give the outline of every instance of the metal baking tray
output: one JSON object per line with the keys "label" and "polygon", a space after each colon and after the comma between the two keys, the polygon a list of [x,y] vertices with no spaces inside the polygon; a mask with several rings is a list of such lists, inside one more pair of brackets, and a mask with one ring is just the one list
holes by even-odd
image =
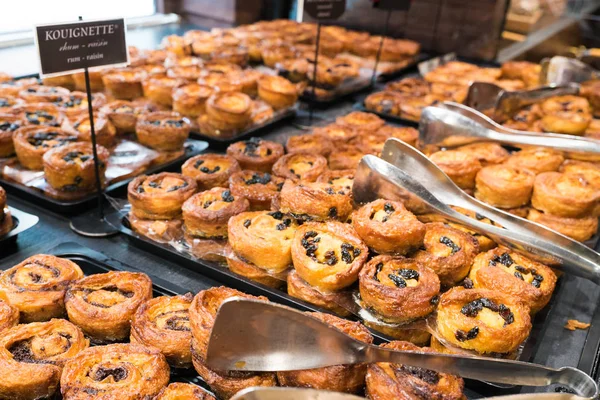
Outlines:
{"label": "metal baking tray", "polygon": [[33,227],[39,222],[39,218],[35,215],[30,214],[22,211],[10,206],[7,206],[10,212],[13,220],[13,228],[6,234],[0,237],[0,257],[5,249],[16,242],[18,234],[23,232]]}
{"label": "metal baking tray", "polygon": [[[21,199],[26,200],[47,210],[63,214],[71,215],[91,209],[96,205],[97,199],[96,193],[92,192],[84,197],[79,199],[69,201],[55,199],[45,195],[44,193],[34,188],[26,186],[10,180],[0,178],[0,185],[4,187],[8,193],[13,194]],[[185,145],[185,151],[183,155],[166,163],[154,166],[146,170],[144,174],[153,174],[165,171],[174,171],[178,168],[190,157],[200,154],[208,148],[208,143],[204,141],[194,140],[188,140]],[[129,178],[110,185],[105,189],[105,193],[113,195],[117,195],[124,192],[128,184],[133,178]]]}

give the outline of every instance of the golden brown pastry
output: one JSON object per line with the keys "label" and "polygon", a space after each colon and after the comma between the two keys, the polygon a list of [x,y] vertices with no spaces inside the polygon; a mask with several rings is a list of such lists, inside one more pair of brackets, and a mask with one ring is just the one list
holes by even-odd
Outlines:
{"label": "golden brown pastry", "polygon": [[265,75],[258,80],[258,95],[262,100],[266,102],[276,110],[290,107],[294,105],[298,98],[298,88],[288,80],[282,77]]}
{"label": "golden brown pastry", "polygon": [[258,96],[258,82],[264,75],[263,73],[257,70],[251,69],[247,69],[243,70],[232,71],[227,73],[225,78],[237,83],[241,84],[241,91],[246,94],[254,98]]}
{"label": "golden brown pastry", "polygon": [[[107,117],[101,114],[94,114],[94,126],[97,144],[106,147],[110,147],[115,144],[116,128]],[[78,141],[91,142],[91,123],[88,114],[83,114],[75,119],[72,123],[66,119],[62,126],[63,130],[78,137]]]}
{"label": "golden brown pastry", "polygon": [[272,167],[279,158],[283,156],[284,152],[283,146],[278,143],[264,140],[254,137],[246,141],[237,142],[231,145],[227,149],[227,155],[236,159],[242,168],[255,171],[264,172],[271,172]]}
{"label": "golden brown pastry", "polygon": [[539,86],[539,77],[541,65],[525,61],[510,61],[502,64],[501,69],[503,78],[514,79],[519,79],[523,81],[527,87],[531,88]]}
{"label": "golden brown pastry", "polygon": [[359,135],[359,131],[354,130],[350,127],[336,124],[330,124],[323,127],[316,128],[312,131],[314,135],[324,136],[336,145],[343,143],[348,143],[352,139]]}
{"label": "golden brown pastry", "polygon": [[273,174],[281,177],[285,179],[289,179],[293,181],[314,182],[327,168],[327,160],[321,155],[306,153],[293,153],[282,156],[273,166]]}
{"label": "golden brown pastry", "polygon": [[[105,71],[99,70],[89,70],[89,76],[90,90],[93,92],[101,92],[104,90],[104,86],[102,76]],[[75,89],[81,91],[86,91],[86,87],[85,76],[83,72],[73,73],[73,78],[75,85]]]}
{"label": "golden brown pastry", "polygon": [[331,219],[345,221],[352,211],[353,207],[351,193],[344,189],[337,190],[330,184],[323,182],[307,182],[301,181],[296,183],[287,179],[282,188],[279,201],[281,211],[291,214],[300,219],[321,221]]}
{"label": "golden brown pastry", "polygon": [[415,128],[409,127],[404,127],[389,125],[384,125],[375,131],[376,133],[385,137],[386,138],[395,138],[400,140],[412,146],[416,146],[418,138],[419,133]]}
{"label": "golden brown pastry", "polygon": [[560,152],[545,148],[532,148],[516,152],[509,157],[505,163],[507,165],[518,168],[526,169],[532,172],[536,175],[543,172],[557,171],[564,160],[563,156]]}
{"label": "golden brown pastry", "polygon": [[194,296],[190,292],[185,295],[169,297],[162,296],[151,299],[141,304],[137,309],[131,320],[131,329],[130,338],[131,342],[159,349],[171,366],[179,368],[188,368],[192,366],[190,349],[191,343],[191,332],[189,320],[189,308]]}
{"label": "golden brown pastry", "polygon": [[327,137],[320,135],[306,134],[304,135],[292,136],[288,139],[285,147],[288,153],[306,153],[319,154],[325,157],[329,156],[333,149],[333,144]]}
{"label": "golden brown pastry", "polygon": [[0,82],[0,96],[12,96],[16,97],[20,94],[18,93],[25,88],[39,86],[39,79],[35,78],[23,78],[21,79],[11,80],[7,80]]}
{"label": "golden brown pastry", "polygon": [[[356,364],[352,365],[340,365],[316,369],[292,371],[278,372],[277,377],[282,386],[302,387],[339,392],[356,393],[364,387],[367,369],[367,365],[363,364]],[[309,315],[341,331],[357,340],[368,344],[372,344],[373,338],[366,328],[358,322],[345,320],[328,314],[320,313],[309,313]]]}
{"label": "golden brown pastry", "polygon": [[100,113],[106,115],[115,127],[119,133],[124,133],[135,132],[136,122],[137,124],[138,115],[142,112],[141,108],[137,107],[131,102],[124,100],[118,100],[109,103],[100,108]]}
{"label": "golden brown pastry", "polygon": [[46,321],[52,318],[58,318],[65,315],[64,295],[68,286],[75,281],[83,277],[83,273],[78,265],[69,260],[49,255],[40,254],[28,258],[17,265],[4,271],[0,276],[0,298],[4,299],[19,310],[22,323]]}
{"label": "golden brown pastry", "polygon": [[121,100],[131,100],[143,96],[142,81],[146,78],[146,74],[144,71],[132,69],[118,69],[103,74],[102,79],[104,87],[109,94],[116,99]]}
{"label": "golden brown pastry", "polygon": [[40,125],[56,127],[60,127],[64,119],[64,115],[56,105],[51,103],[32,103],[14,107],[14,113],[21,116],[26,123],[34,125]]}
{"label": "golden brown pastry", "polygon": [[59,87],[45,86],[42,85],[38,86],[31,86],[19,92],[19,97],[24,100],[28,103],[38,103],[47,102],[52,103],[60,101],[61,97],[69,94],[69,90],[65,88]]}
{"label": "golden brown pastry", "polygon": [[215,398],[200,387],[192,384],[175,382],[170,384],[159,393],[155,400],[216,400]]}
{"label": "golden brown pastry", "polygon": [[475,177],[481,169],[481,164],[476,156],[473,155],[468,152],[464,152],[457,150],[450,150],[446,151],[440,151],[433,154],[429,157],[431,161],[435,163],[448,177],[462,189],[473,189],[475,186]]}
{"label": "golden brown pastry", "polygon": [[86,335],[96,342],[102,343],[123,340],[129,337],[130,331],[130,321],[140,304],[152,298],[152,284],[150,278],[143,273],[123,272],[116,272],[112,271],[107,273],[88,276],[72,284],[68,289],[65,296],[65,304],[69,319],[83,330]]}
{"label": "golden brown pastry", "polygon": [[206,103],[208,99],[214,93],[214,89],[206,85],[193,83],[174,89],[172,94],[173,106],[174,111],[191,118],[195,118],[205,113],[206,109]]}
{"label": "golden brown pastry", "polygon": [[541,108],[543,115],[542,120],[542,128],[547,132],[559,133],[577,135],[583,135],[591,121],[592,117],[589,103],[585,98],[581,97],[567,95],[565,96],[558,96],[548,99],[541,103]]}
{"label": "golden brown pastry", "polygon": [[142,85],[144,97],[158,104],[170,107],[173,103],[172,92],[178,87],[184,84],[185,81],[176,77],[160,75],[153,75],[142,81]]}
{"label": "golden brown pastry", "polygon": [[384,126],[385,121],[376,115],[371,113],[358,111],[354,111],[344,116],[337,117],[336,122],[337,125],[349,128],[353,130],[373,132]]}
{"label": "golden brown pastry", "polygon": [[510,356],[529,335],[531,328],[530,309],[511,295],[490,290],[480,289],[467,289],[455,287],[442,295],[437,311],[436,321],[439,338],[450,345],[468,351],[473,351],[479,354]]}
{"label": "golden brown pastry", "polygon": [[346,170],[330,170],[326,171],[318,177],[317,182],[323,182],[328,184],[332,186],[334,190],[339,191],[344,191],[348,193],[352,194],[352,190],[353,184],[354,179],[355,169],[348,169]]}
{"label": "golden brown pastry", "polygon": [[0,95],[0,113],[12,113],[14,107],[19,106],[20,106],[26,103],[22,99],[9,95]]}
{"label": "golden brown pastry", "polygon": [[482,168],[479,172],[476,177],[475,197],[480,200],[489,204],[495,207],[508,209],[522,206],[528,204],[532,193],[535,175],[528,170],[506,165],[493,165]]}
{"label": "golden brown pastry", "polygon": [[561,217],[539,211],[533,208],[530,208],[526,217],[529,220],[540,224],[546,226],[546,227],[578,241],[582,242],[586,241],[594,236],[598,229],[598,217],[594,215],[586,217],[578,218]]}
{"label": "golden brown pastry", "polygon": [[175,151],[183,149],[185,141],[188,139],[191,127],[190,122],[179,114],[172,112],[152,112],[139,117],[136,124],[136,133],[138,141],[142,144],[157,150],[164,151]]}
{"label": "golden brown pastry", "polygon": [[[88,107],[87,94],[83,92],[72,92],[67,95],[63,96],[60,100],[55,102],[63,112],[67,118],[70,118],[74,119],[89,112]],[[106,104],[106,97],[101,93],[94,93],[92,96],[92,107],[93,111],[97,111],[102,106]]]}
{"label": "golden brown pastry", "polygon": [[42,79],[43,86],[55,86],[62,87],[69,90],[74,90],[75,86],[72,74],[65,75],[61,75],[53,77],[46,77]]}
{"label": "golden brown pastry", "polygon": [[211,126],[218,130],[226,131],[233,130],[240,130],[246,128],[250,123],[253,103],[251,98],[247,95],[243,93],[234,91],[220,91],[211,95],[206,102],[206,116]]}
{"label": "golden brown pastry", "polygon": [[19,115],[7,114],[0,114],[0,158],[4,158],[9,157],[15,154],[13,139],[14,133],[20,128],[25,125],[24,121],[22,119]]}
{"label": "golden brown pastry", "polygon": [[313,304],[323,309],[328,310],[339,316],[344,317],[350,316],[354,305],[354,301],[350,290],[345,290],[334,292],[323,292],[309,285],[305,280],[301,278],[295,270],[291,270],[287,276],[287,291],[290,296],[297,298],[311,304]]}
{"label": "golden brown pastry", "polygon": [[61,319],[53,319],[47,322],[41,322],[19,325],[4,331],[0,340],[0,393],[0,398],[16,400],[30,400],[53,397],[58,388],[62,370],[65,363],[87,348],[89,344],[80,329],[68,321]]}
{"label": "golden brown pastry", "polygon": [[6,301],[0,299],[0,332],[5,330],[11,328],[19,323],[19,309],[16,307],[11,305]]}
{"label": "golden brown pastry", "polygon": [[483,167],[484,166],[503,163],[509,158],[509,152],[497,143],[485,142],[482,143],[475,143],[459,147],[457,150],[463,153],[469,154],[477,158]]}
{"label": "golden brown pastry", "polygon": [[36,170],[43,170],[43,157],[45,153],[51,149],[64,146],[77,141],[77,137],[58,128],[41,126],[26,126],[17,130],[14,134],[13,141],[16,154],[20,164],[27,169]]}
{"label": "golden brown pastry", "polygon": [[201,191],[210,189],[214,187],[227,187],[230,176],[235,173],[241,171],[239,164],[234,158],[224,155],[209,153],[196,156],[189,159],[182,165],[182,174],[190,177],[196,180],[198,187]]}
{"label": "golden brown pastry", "polygon": [[338,145],[338,151],[332,153],[328,158],[329,169],[335,170],[356,169],[360,161],[365,154],[362,149],[356,146],[352,145]]}
{"label": "golden brown pastry", "polygon": [[376,92],[369,95],[364,99],[365,108],[379,113],[395,116],[400,116],[402,112],[400,106],[409,96],[393,91],[385,90],[386,91]]}
{"label": "golden brown pastry", "polygon": [[546,213],[562,217],[568,217],[572,218],[585,217],[592,215],[600,197],[600,191],[596,187],[586,180],[584,175],[553,172],[545,172],[536,176],[531,201],[533,207]]}
{"label": "golden brown pastry", "polygon": [[131,181],[128,186],[128,199],[131,205],[131,213],[141,219],[158,219],[156,220],[178,218],[181,214],[182,205],[196,192],[197,188],[196,181],[189,177],[174,173],[163,172],[152,176],[140,176]]}
{"label": "golden brown pastry", "polygon": [[245,170],[234,173],[229,180],[229,186],[234,196],[240,196],[249,199],[251,210],[267,210],[271,209],[272,202],[276,199],[284,184],[284,180],[280,177],[274,176],[269,173],[264,173],[248,170]]}
{"label": "golden brown pastry", "polygon": [[62,398],[66,400],[78,400],[89,399],[91,394],[94,398],[132,400],[146,398],[153,398],[168,384],[170,376],[170,370],[165,358],[158,349],[154,349],[137,344],[113,344],[111,345],[93,347],[81,352],[65,364],[60,381]]}
{"label": "golden brown pastry", "polygon": [[[96,188],[96,179],[92,144],[87,142],[77,142],[54,148],[46,152],[43,157],[43,163],[45,179],[50,186],[57,190],[70,192],[81,191],[87,191]],[[96,148],[99,160],[99,169],[101,185],[104,181],[104,175],[108,164],[109,153],[107,149],[98,145]]]}

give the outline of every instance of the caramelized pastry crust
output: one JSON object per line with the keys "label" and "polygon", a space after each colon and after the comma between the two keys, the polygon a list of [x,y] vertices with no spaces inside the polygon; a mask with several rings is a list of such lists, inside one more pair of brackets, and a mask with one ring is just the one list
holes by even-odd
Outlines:
{"label": "caramelized pastry crust", "polygon": [[290,107],[294,105],[298,98],[298,90],[296,86],[286,79],[282,77],[265,75],[258,80],[258,95],[262,100],[266,102],[276,110]]}
{"label": "caramelized pastry crust", "polygon": [[50,149],[63,146],[77,141],[77,137],[59,129],[53,127],[31,126],[26,126],[17,130],[14,134],[13,142],[16,154],[20,164],[27,169],[36,170],[43,170],[43,155]]}
{"label": "caramelized pastry crust", "polygon": [[339,191],[344,191],[351,194],[353,186],[354,179],[355,169],[348,169],[346,170],[330,170],[326,171],[317,178],[317,182],[321,182],[326,183],[332,186],[334,190]]}
{"label": "caramelized pastry crust", "polygon": [[154,75],[149,77],[142,82],[142,85],[144,96],[153,102],[164,106],[171,107],[173,103],[173,99],[172,94],[175,89],[185,83],[185,81],[176,77],[160,75]]}
{"label": "caramelized pastry crust", "polygon": [[354,304],[351,291],[341,291],[328,293],[322,292],[310,285],[299,276],[295,270],[291,270],[287,276],[287,291],[289,295],[329,311],[341,317],[347,317],[351,315],[351,310]]}
{"label": "caramelized pastry crust", "polygon": [[158,400],[182,400],[180,399],[189,400],[217,400],[200,387],[192,384],[183,383],[175,382],[163,389],[155,399]]}
{"label": "caramelized pastry crust", "polygon": [[254,137],[249,140],[237,142],[231,145],[227,149],[227,155],[236,159],[242,168],[260,172],[271,172],[272,167],[278,159],[284,155],[284,149],[282,145],[278,143],[264,140]]}
{"label": "caramelized pastry crust", "polygon": [[105,73],[102,77],[102,80],[104,87],[109,94],[116,99],[123,100],[132,100],[143,96],[142,82],[145,78],[146,74],[144,71],[132,69],[121,69]]}
{"label": "caramelized pastry crust", "polygon": [[137,123],[138,116],[142,110],[129,101],[123,100],[117,100],[107,104],[100,109],[100,113],[106,115],[115,127],[119,133],[135,132],[136,123]]}
{"label": "caramelized pastry crust", "polygon": [[3,300],[0,300],[0,332],[5,330],[11,328],[19,323],[19,309],[16,307],[11,305],[7,302]]}
{"label": "caramelized pastry crust", "polygon": [[136,126],[136,132],[138,141],[142,144],[157,150],[166,151],[175,151],[183,149],[184,143],[188,138],[191,127],[190,122],[177,113],[171,112],[152,112],[139,117]]}
{"label": "caramelized pastry crust", "polygon": [[[96,138],[96,143],[105,147],[111,147],[114,143],[116,135],[116,128],[107,117],[101,114],[94,114],[94,126]],[[91,123],[88,115],[84,114],[76,118],[72,124],[68,119],[63,123],[62,128],[67,132],[77,136],[78,141],[91,142]]]}
{"label": "caramelized pastry crust", "polygon": [[251,116],[253,103],[251,98],[244,93],[232,91],[219,91],[210,96],[207,100],[206,105],[206,114],[211,125],[218,130],[230,130],[243,129],[249,125]]}
{"label": "caramelized pastry crust", "polygon": [[33,104],[28,104],[21,106],[14,107],[14,113],[21,116],[26,123],[33,125],[39,125],[55,127],[60,127],[64,119],[64,115],[57,106],[51,103],[37,103]]}
{"label": "caramelized pastry crust", "polygon": [[545,148],[533,148],[529,149],[525,149],[515,153],[509,157],[505,164],[514,167],[528,170],[537,175],[544,172],[557,171],[564,160],[564,158],[560,152]]}
{"label": "caramelized pastry crust", "polygon": [[591,216],[600,198],[600,191],[585,179],[584,175],[576,174],[568,174],[556,172],[546,172],[536,176],[531,201],[533,207],[548,214],[552,214],[557,216],[574,218]]}
{"label": "caramelized pastry crust", "polygon": [[356,138],[359,134],[359,131],[353,129],[347,126],[343,126],[338,124],[330,124],[323,127],[315,128],[313,131],[313,135],[323,136],[331,141],[335,145],[342,143],[348,143],[352,139]]}
{"label": "caramelized pastry crust", "polygon": [[[59,101],[55,102],[65,114],[67,118],[76,118],[88,113],[88,108],[87,95],[85,92],[72,92],[62,97]],[[97,111],[102,106],[106,103],[106,97],[101,93],[94,93],[92,96],[92,107],[93,111]]]}
{"label": "caramelized pastry crust", "polygon": [[359,147],[352,145],[344,145],[338,147],[338,151],[332,152],[328,158],[329,169],[336,170],[356,169],[360,161],[365,154]]}
{"label": "caramelized pastry crust", "polygon": [[271,288],[281,289],[285,284],[285,275],[287,271],[281,273],[271,272],[243,260],[234,253],[226,255],[226,262],[229,269],[234,273]]}
{"label": "caramelized pastry crust", "polygon": [[463,153],[469,154],[477,158],[483,167],[484,166],[503,163],[509,158],[509,152],[497,143],[485,142],[482,143],[475,143],[459,147],[457,150]]}
{"label": "caramelized pastry crust", "polygon": [[336,190],[333,186],[323,182],[302,182],[295,183],[290,180],[286,180],[281,190],[280,199],[280,210],[286,213],[290,213],[294,216],[301,219],[321,221],[331,219],[345,221],[352,211],[353,207],[351,193],[345,189]]}
{"label": "caramelized pastry crust", "polygon": [[596,233],[598,229],[598,216],[591,216],[580,218],[575,218],[561,217],[539,211],[533,208],[529,208],[527,216],[527,219],[531,221],[536,222],[573,239],[578,241],[583,242],[593,237]]}
{"label": "caramelized pastry crust", "polygon": [[326,157],[333,151],[333,144],[326,136],[310,134],[293,136],[288,139],[285,147],[288,153],[304,153],[319,154]]}
{"label": "caramelized pastry crust", "polygon": [[226,155],[208,153],[192,157],[185,162],[182,167],[182,175],[195,179],[199,190],[207,190],[216,187],[227,187],[229,184],[229,178],[235,173],[241,171],[239,164],[234,158]]}
{"label": "caramelized pastry crust", "polygon": [[173,110],[183,115],[194,118],[198,117],[206,112],[206,103],[208,99],[214,93],[214,89],[206,85],[193,83],[174,89],[172,95],[173,103]]}
{"label": "caramelized pastry crust", "polygon": [[131,331],[130,336],[131,342],[159,349],[171,366],[181,368],[188,368],[192,366],[191,357],[191,330],[189,320],[189,308],[193,298],[192,293],[184,295],[171,297],[163,296],[151,299],[141,304],[137,309],[131,320]]}
{"label": "caramelized pastry crust", "polygon": [[558,96],[545,100],[541,105],[541,109],[543,116],[541,121],[544,131],[549,132],[577,135],[583,135],[590,123],[592,118],[589,103],[585,98],[581,97],[566,95],[568,96]]}
{"label": "caramelized pastry crust", "polygon": [[513,167],[506,165],[493,165],[482,168],[476,177],[475,197],[484,202],[495,207],[508,209],[522,206],[528,204],[532,193],[535,177],[533,173],[528,170]]}
{"label": "caramelized pastry crust", "polygon": [[273,174],[281,177],[285,179],[289,179],[293,181],[314,182],[327,168],[327,160],[321,155],[306,153],[293,153],[282,156],[273,166]]}
{"label": "caramelized pastry crust", "polygon": [[19,310],[22,323],[41,321],[46,321],[52,318],[58,318],[65,315],[64,295],[68,286],[73,282],[83,277],[83,273],[77,264],[69,260],[49,255],[36,255],[28,258],[19,264],[3,272],[0,276],[0,298],[6,299],[10,304]]}
{"label": "caramelized pastry crust", "polygon": [[229,178],[229,186],[233,195],[243,197],[249,200],[251,209],[254,210],[269,210],[273,200],[277,197],[285,181],[281,178],[270,174],[247,170],[243,170],[235,173]]}
{"label": "caramelized pastry crust", "polygon": [[189,177],[174,173],[163,172],[152,176],[139,176],[129,183],[128,188],[128,199],[132,207],[131,212],[139,218],[146,219],[172,219],[180,216],[183,203],[187,200],[195,193],[197,188],[196,181]]}
{"label": "caramelized pastry crust", "polygon": [[372,113],[358,111],[354,111],[344,116],[341,116],[336,119],[336,124],[340,126],[345,127],[358,131],[362,131],[373,132],[384,126],[385,121],[376,115]]}
{"label": "caramelized pastry crust", "polygon": [[83,330],[85,334],[97,342],[112,342],[127,339],[130,333],[130,321],[140,304],[152,298],[152,284],[150,278],[143,273],[123,272],[116,272],[112,271],[107,273],[88,276],[71,285],[68,289],[65,296],[65,304],[69,319]]}
{"label": "caramelized pastry crust", "polygon": [[[46,152],[43,157],[43,163],[45,179],[54,189],[64,191],[87,191],[96,188],[96,179],[92,144],[87,142],[77,142],[54,148]],[[96,147],[99,160],[99,170],[101,183],[103,183],[109,157],[109,153],[107,149],[98,145]]]}
{"label": "caramelized pastry crust", "polygon": [[455,150],[435,152],[428,158],[433,162],[455,183],[462,189],[473,189],[475,186],[475,180],[476,176],[481,169],[481,164],[476,156],[469,153]]}

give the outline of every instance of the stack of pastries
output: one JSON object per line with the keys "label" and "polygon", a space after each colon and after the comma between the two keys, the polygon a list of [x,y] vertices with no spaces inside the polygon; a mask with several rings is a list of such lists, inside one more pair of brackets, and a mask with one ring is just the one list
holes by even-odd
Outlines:
{"label": "stack of pastries", "polygon": [[13,229],[13,220],[10,211],[7,207],[7,196],[5,191],[0,185],[0,237],[1,237],[9,232]]}

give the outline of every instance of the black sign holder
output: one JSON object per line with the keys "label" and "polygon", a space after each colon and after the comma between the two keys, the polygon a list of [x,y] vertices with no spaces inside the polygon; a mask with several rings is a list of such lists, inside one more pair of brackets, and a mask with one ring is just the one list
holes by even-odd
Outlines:
{"label": "black sign holder", "polygon": [[375,62],[373,70],[373,74],[371,80],[371,86],[375,86],[377,79],[377,71],[385,38],[388,32],[390,19],[392,14],[392,8],[387,9],[387,14],[386,18],[383,32],[381,36],[380,43],[376,56]]}

